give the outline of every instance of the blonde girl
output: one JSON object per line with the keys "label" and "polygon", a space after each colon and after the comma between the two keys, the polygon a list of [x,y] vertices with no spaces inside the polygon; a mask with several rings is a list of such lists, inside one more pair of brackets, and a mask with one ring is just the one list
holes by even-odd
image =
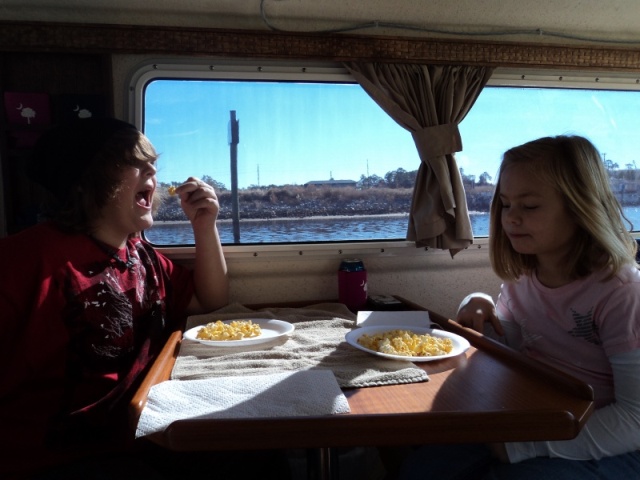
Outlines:
{"label": "blonde girl", "polygon": [[635,259],[636,243],[625,227],[623,212],[610,187],[607,173],[598,151],[587,139],[577,136],[559,136],[539,139],[511,149],[504,154],[491,207],[490,256],[493,269],[504,282],[496,303],[485,293],[473,293],[462,301],[456,318],[462,325],[493,335],[524,354],[568,373],[592,385],[596,409],[575,439],[566,441],[544,441],[483,445],[427,445],[413,450],[406,458],[399,475],[402,480],[427,478],[425,472],[437,472],[432,478],[443,480],[616,480],[622,478],[640,478],[640,291],[640,274]]}
{"label": "blonde girl", "polygon": [[493,270],[504,281],[496,305],[487,294],[472,294],[463,300],[456,319],[462,324],[482,332],[488,323],[512,347],[531,357],[560,369],[590,384],[594,391],[596,409],[577,438],[568,441],[524,442],[492,446],[493,453],[502,463],[492,466],[488,479],[595,479],[640,478],[640,360],[640,274],[635,259],[636,243],[628,231],[622,210],[610,187],[608,175],[598,151],[590,141],[577,135],[542,138],[511,149],[504,154],[491,207],[490,258]]}

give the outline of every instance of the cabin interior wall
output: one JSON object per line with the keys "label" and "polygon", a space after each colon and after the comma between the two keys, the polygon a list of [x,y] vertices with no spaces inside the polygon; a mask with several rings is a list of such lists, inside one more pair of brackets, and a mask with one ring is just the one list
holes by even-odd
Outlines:
{"label": "cabin interior wall", "polygon": [[[53,109],[54,98],[69,95],[96,95],[104,99],[105,104],[104,108],[109,113],[113,113],[111,62],[108,55],[59,52],[0,52],[1,63],[0,76],[0,91],[30,94],[35,93],[43,93],[49,95]],[[29,126],[9,124],[5,114],[4,98],[0,95],[0,109],[3,113],[0,117],[0,155],[2,171],[2,203],[2,234],[14,233],[34,223],[43,192],[26,178],[26,166],[30,152],[29,148],[22,145],[14,145],[11,134],[38,133],[46,129],[48,125],[37,123]],[[55,121],[53,113],[51,122]]]}
{"label": "cabin interior wall", "polygon": [[[431,251],[421,256],[361,256],[367,270],[368,288],[369,295],[382,294],[399,295],[448,317],[455,317],[459,303],[469,292],[482,291],[496,297],[501,283],[491,270],[488,259],[488,248],[471,248],[458,253],[452,260],[448,251]],[[336,299],[338,294],[337,271],[341,259],[337,257],[310,259],[280,259],[257,261],[249,259],[241,261],[228,261],[231,280],[232,301],[243,304],[324,299]]]}
{"label": "cabin interior wall", "polygon": [[[416,255],[359,255],[367,269],[368,294],[398,295],[448,317],[455,317],[459,303],[469,292],[482,291],[496,298],[501,283],[490,267],[485,239],[479,239],[478,244],[460,252],[452,258],[448,251],[432,250]],[[259,258],[250,256],[239,258],[227,257],[231,286],[231,301],[243,304],[257,304],[325,300],[335,300],[338,296],[337,271],[343,256],[336,255],[314,256],[302,256]],[[190,259],[177,259],[184,264],[190,267]]]}

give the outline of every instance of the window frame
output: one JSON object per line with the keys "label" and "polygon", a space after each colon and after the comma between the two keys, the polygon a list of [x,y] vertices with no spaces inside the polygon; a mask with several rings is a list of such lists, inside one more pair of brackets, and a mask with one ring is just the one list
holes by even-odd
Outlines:
{"label": "window frame", "polygon": [[[211,60],[153,59],[134,66],[127,80],[126,109],[128,120],[140,129],[144,123],[144,94],[146,86],[151,81],[161,79],[221,79],[236,80],[240,74],[243,79],[296,81],[344,81],[356,83],[344,67],[337,63],[294,61],[267,61],[220,59]],[[332,242],[249,245],[223,245],[224,254],[233,257],[251,257],[265,259],[274,257],[332,255],[364,255],[405,256],[422,255],[429,251],[428,247],[416,248],[415,243],[405,240],[371,241],[354,240],[347,242]],[[630,73],[571,71],[564,73],[557,70],[497,68],[487,85],[501,87],[583,88],[609,90],[640,90],[640,76]],[[189,258],[193,253],[195,246],[162,246],[160,250],[170,251],[173,256]],[[488,236],[474,238],[473,248],[482,248],[488,246]]]}
{"label": "window frame", "polygon": [[[236,61],[224,59],[219,62],[203,61],[198,62],[169,60],[149,61],[135,67],[128,81],[128,111],[129,121],[141,129],[144,124],[144,92],[147,84],[154,80],[171,78],[180,79],[237,79],[240,73],[244,79],[266,80],[268,75],[268,80],[297,81],[306,81],[313,80],[357,83],[344,67],[331,63],[276,62]],[[347,242],[327,242],[251,245],[223,245],[224,254],[236,257],[272,258],[273,257],[333,255],[337,253],[341,255],[390,255],[411,256],[427,252],[429,248],[416,248],[415,243],[407,240],[359,241],[355,240]],[[194,246],[178,246],[162,245],[160,251],[169,251],[175,256],[188,258],[194,250]]]}

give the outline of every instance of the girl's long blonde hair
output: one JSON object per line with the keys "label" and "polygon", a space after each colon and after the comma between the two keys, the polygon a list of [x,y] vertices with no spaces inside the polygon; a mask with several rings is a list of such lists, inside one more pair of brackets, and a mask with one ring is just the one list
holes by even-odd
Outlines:
{"label": "girl's long blonde hair", "polygon": [[536,255],[520,254],[514,250],[503,229],[501,220],[502,204],[500,197],[500,179],[506,167],[514,164],[525,165],[536,178],[556,189],[562,196],[568,209],[579,227],[572,256],[566,259],[566,267],[573,278],[579,278],[606,267],[610,267],[612,276],[625,264],[635,264],[637,244],[625,226],[624,220],[630,225],[610,187],[608,174],[598,151],[590,141],[580,136],[559,136],[541,138],[510,149],[503,156],[490,209],[490,260],[495,273],[505,280],[514,280],[525,274],[531,274],[536,268]]}

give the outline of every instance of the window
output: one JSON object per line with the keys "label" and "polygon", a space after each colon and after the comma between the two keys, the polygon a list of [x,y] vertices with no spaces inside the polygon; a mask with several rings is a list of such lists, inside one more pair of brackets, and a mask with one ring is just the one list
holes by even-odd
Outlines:
{"label": "window", "polygon": [[[332,67],[255,66],[239,64],[224,66],[153,65],[140,70],[133,81],[135,118],[161,155],[158,164],[158,179],[161,190],[179,184],[189,176],[197,176],[215,186],[222,205],[218,225],[224,245],[394,241],[404,241],[415,175],[420,162],[411,135],[386,115],[343,69]],[[601,150],[611,174],[613,185],[634,225],[640,224],[640,193],[635,182],[637,174],[634,135],[640,126],[640,97],[635,79],[608,80],[587,76],[571,78],[553,76],[512,74],[507,71],[496,73],[460,126],[464,149],[456,155],[465,185],[474,234],[479,237],[488,235],[488,208],[501,155],[507,148],[543,136],[569,133],[587,136]],[[192,232],[175,198],[168,198],[159,209],[154,226],[144,235],[157,245],[192,245]]]}
{"label": "window", "polygon": [[[224,244],[246,244],[401,240],[405,237],[415,175],[420,162],[411,135],[386,115],[342,69],[269,69],[248,68],[229,72],[180,72],[172,78],[163,75],[145,80],[142,102],[143,114],[142,128],[161,155],[157,165],[160,188],[182,183],[189,175],[197,176],[215,186],[222,205],[218,225]],[[144,234],[155,244],[188,244],[194,241],[176,198],[168,198],[159,209],[154,226]],[[238,125],[237,144],[230,133],[235,120]]]}
{"label": "window", "polygon": [[503,152],[512,147],[540,137],[568,134],[584,136],[593,142],[600,152],[610,176],[611,185],[634,229],[640,228],[640,156],[637,151],[635,139],[640,128],[640,88],[635,77],[603,78],[594,75],[570,77],[498,73],[492,79],[460,126],[464,149],[455,156],[462,173],[475,235],[488,235],[488,211],[493,179],[497,174]]}

